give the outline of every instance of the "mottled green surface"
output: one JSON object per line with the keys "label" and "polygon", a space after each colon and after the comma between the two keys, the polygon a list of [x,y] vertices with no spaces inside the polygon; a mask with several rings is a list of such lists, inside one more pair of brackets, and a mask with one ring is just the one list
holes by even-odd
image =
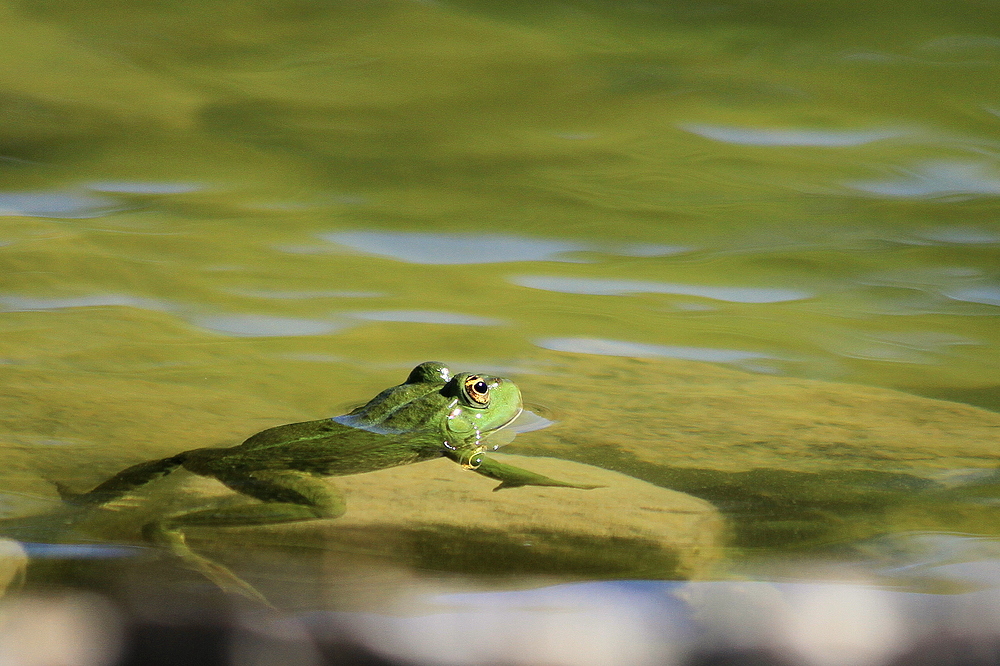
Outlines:
{"label": "mottled green surface", "polygon": [[[515,441],[516,450],[589,462],[712,501],[729,516],[735,558],[748,554],[851,548],[855,542],[893,532],[932,531],[998,534],[1000,529],[993,498],[1000,496],[1000,477],[996,461],[1000,414],[963,404],[928,399],[881,388],[756,375],[691,362],[618,359],[593,362],[591,357],[566,355],[551,360],[550,373],[524,382],[524,389],[544,404],[558,405],[552,416],[559,424]],[[607,401],[636,416],[637,428],[610,426],[591,417],[595,405]]]}
{"label": "mottled green surface", "polygon": [[[793,552],[911,530],[958,530],[993,536],[995,414],[1000,405],[1000,225],[997,221],[1000,38],[998,9],[978,2],[941,3],[563,2],[144,2],[131,4],[65,1],[0,2],[0,443],[7,514],[54,497],[53,480],[84,489],[129,464],[193,448],[234,444],[266,426],[343,413],[392,383],[420,360],[514,376],[538,411],[555,415],[561,425],[519,438],[516,447],[606,467],[710,500],[729,518],[735,564],[751,549],[781,560]],[[631,368],[627,357],[663,358]],[[965,402],[959,405],[922,401],[913,395]]]}

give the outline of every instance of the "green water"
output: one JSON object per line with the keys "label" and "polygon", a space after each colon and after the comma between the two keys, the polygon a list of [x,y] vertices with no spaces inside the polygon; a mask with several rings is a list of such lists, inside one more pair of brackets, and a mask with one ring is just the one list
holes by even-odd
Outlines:
{"label": "green water", "polygon": [[[1000,409],[1000,138],[1000,9],[979,3],[941,3],[463,2],[61,2],[0,3],[0,360],[5,385],[0,437],[10,453],[6,487],[19,496],[54,498],[51,480],[90,486],[129,463],[199,446],[234,443],[268,425],[338,413],[398,381],[417,362],[437,358],[462,369],[503,370],[529,382],[563,353],[584,354],[599,377],[603,358],[632,356],[716,363],[750,373],[881,387]],[[657,472],[616,452],[595,448],[561,454],[701,496],[738,521],[750,503],[753,518],[734,529],[736,549],[762,546],[775,558],[812,543],[912,528],[996,533],[991,517],[894,521],[885,506],[915,515],[938,500],[910,500],[926,481],[893,476],[890,491],[867,475],[899,472],[868,467],[852,473],[838,498],[816,492],[813,477],[730,469],[710,461]],[[627,377],[586,401],[588,420],[641,432],[644,415],[622,409]],[[866,529],[831,533],[829,525],[872,518]]]}

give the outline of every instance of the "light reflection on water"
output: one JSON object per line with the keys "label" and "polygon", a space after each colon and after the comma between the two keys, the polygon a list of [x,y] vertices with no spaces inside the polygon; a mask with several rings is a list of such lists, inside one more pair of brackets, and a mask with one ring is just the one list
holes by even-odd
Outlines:
{"label": "light reflection on water", "polygon": [[740,350],[658,345],[604,339],[584,338],[543,338],[535,341],[541,347],[557,351],[591,354],[632,357],[666,357],[687,360],[721,363],[730,363],[758,359],[775,358],[765,354]]}
{"label": "light reflection on water", "polygon": [[181,194],[201,191],[205,186],[194,183],[152,182],[122,181],[96,181],[86,184],[87,188],[94,191],[111,193],[132,194],[154,194],[158,195]]}
{"label": "light reflection on water", "polygon": [[517,276],[508,279],[513,283],[522,286],[551,291],[575,294],[606,295],[621,295],[643,293],[652,293],[694,296],[738,303],[772,303],[807,299],[814,295],[808,292],[788,289],[749,287],[723,287],[681,284],[608,278],[586,278],[543,276]]}
{"label": "light reflection on water", "polygon": [[1000,235],[989,230],[981,228],[958,226],[940,227],[919,233],[919,237],[932,241],[962,245],[975,245],[1000,244]]}
{"label": "light reflection on water", "polygon": [[101,217],[125,209],[124,205],[114,199],[97,196],[83,192],[65,191],[41,191],[37,192],[0,192],[0,216],[21,216],[70,219]]}
{"label": "light reflection on water", "polygon": [[910,130],[894,129],[852,130],[837,131],[802,129],[779,129],[761,128],[757,129],[696,124],[685,124],[679,128],[707,138],[740,145],[769,146],[844,147],[858,146],[877,141],[910,136],[914,133]]}
{"label": "light reflection on water", "polygon": [[374,298],[385,296],[383,292],[366,291],[320,290],[303,290],[299,291],[289,290],[237,289],[228,289],[229,293],[242,296],[266,299],[291,300],[330,298]]}
{"label": "light reflection on water", "polygon": [[[584,252],[604,252],[626,256],[654,258],[683,254],[692,250],[689,246],[648,243],[611,245],[540,238],[532,238],[491,234],[459,234],[371,231],[351,231],[320,234],[320,238],[361,252],[388,257],[416,264],[481,264],[535,261],[551,261],[581,263],[581,259],[570,254]],[[305,247],[283,246],[285,251],[296,252],[322,251]]]}
{"label": "light reflection on water", "polygon": [[990,305],[1000,306],[1000,286],[988,285],[972,287],[961,289],[951,290],[943,292],[947,297],[957,300]]}
{"label": "light reflection on water", "polygon": [[499,319],[456,313],[437,311],[411,310],[381,310],[379,311],[346,311],[341,314],[351,318],[374,321],[439,324],[447,324],[471,326],[495,326],[504,325],[503,321]]}
{"label": "light reflection on water", "polygon": [[890,179],[849,181],[844,185],[857,190],[879,196],[898,198],[924,198],[958,196],[1000,196],[1000,174],[995,165],[976,162],[939,161],[929,161],[901,171],[899,177]]}
{"label": "light reflection on water", "polygon": [[189,183],[114,181],[94,181],[78,189],[14,192],[0,192],[0,216],[21,216],[63,219],[83,219],[110,216],[133,207],[119,199],[92,194],[96,192],[104,194],[135,194],[166,195],[192,193],[204,188],[200,185]]}
{"label": "light reflection on water", "polygon": [[336,322],[273,316],[244,314],[245,315],[209,315],[192,317],[192,322],[196,325],[214,332],[240,337],[274,337],[324,335],[337,331],[345,327],[345,324]]}
{"label": "light reflection on water", "polygon": [[474,264],[522,261],[569,261],[562,254],[587,249],[585,244],[568,241],[536,239],[484,234],[454,234],[354,231],[320,234],[320,238],[366,253],[385,256],[417,264]]}
{"label": "light reflection on water", "polygon": [[173,305],[164,301],[122,294],[93,294],[93,295],[59,298],[32,297],[9,295],[0,296],[0,304],[4,305],[8,311],[28,311],[111,306],[125,306],[157,311],[170,311],[177,308]]}
{"label": "light reflection on water", "polygon": [[[19,296],[0,296],[0,303],[9,311],[37,311],[92,307],[125,306],[156,311],[177,313],[195,325],[215,332],[242,337],[306,336],[330,334],[351,325],[342,318],[368,321],[435,324],[470,326],[502,326],[505,322],[501,319],[458,313],[427,310],[395,310],[341,311],[336,313],[337,320],[309,319],[258,314],[205,314],[202,308],[185,307],[157,300],[118,294],[95,295],[63,298],[35,298]],[[364,298],[381,295],[375,292],[248,292],[244,295],[291,300],[322,298]]]}

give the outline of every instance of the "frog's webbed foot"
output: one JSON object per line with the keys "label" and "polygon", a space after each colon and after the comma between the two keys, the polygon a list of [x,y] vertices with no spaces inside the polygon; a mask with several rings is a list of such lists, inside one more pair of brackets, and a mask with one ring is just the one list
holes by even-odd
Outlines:
{"label": "frog's webbed foot", "polygon": [[445,452],[447,456],[465,468],[487,477],[502,481],[493,490],[494,492],[507,488],[513,488],[531,485],[536,486],[562,487],[588,490],[603,487],[598,485],[577,484],[561,481],[511,465],[494,460],[484,455],[480,449],[467,449],[450,452]]}
{"label": "frog's webbed foot", "polygon": [[148,524],[143,531],[144,536],[153,543],[169,550],[171,554],[180,559],[188,566],[202,575],[225,592],[240,595],[270,607],[274,607],[257,589],[224,566],[196,553],[188,546],[183,531],[168,527],[162,522]]}

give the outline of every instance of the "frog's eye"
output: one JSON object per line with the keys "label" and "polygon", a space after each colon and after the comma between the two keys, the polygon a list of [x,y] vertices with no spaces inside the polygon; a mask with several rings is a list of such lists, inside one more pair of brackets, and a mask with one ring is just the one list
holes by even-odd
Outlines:
{"label": "frog's eye", "polygon": [[489,403],[489,386],[479,375],[472,375],[464,380],[464,390],[467,397],[473,405],[487,406]]}

